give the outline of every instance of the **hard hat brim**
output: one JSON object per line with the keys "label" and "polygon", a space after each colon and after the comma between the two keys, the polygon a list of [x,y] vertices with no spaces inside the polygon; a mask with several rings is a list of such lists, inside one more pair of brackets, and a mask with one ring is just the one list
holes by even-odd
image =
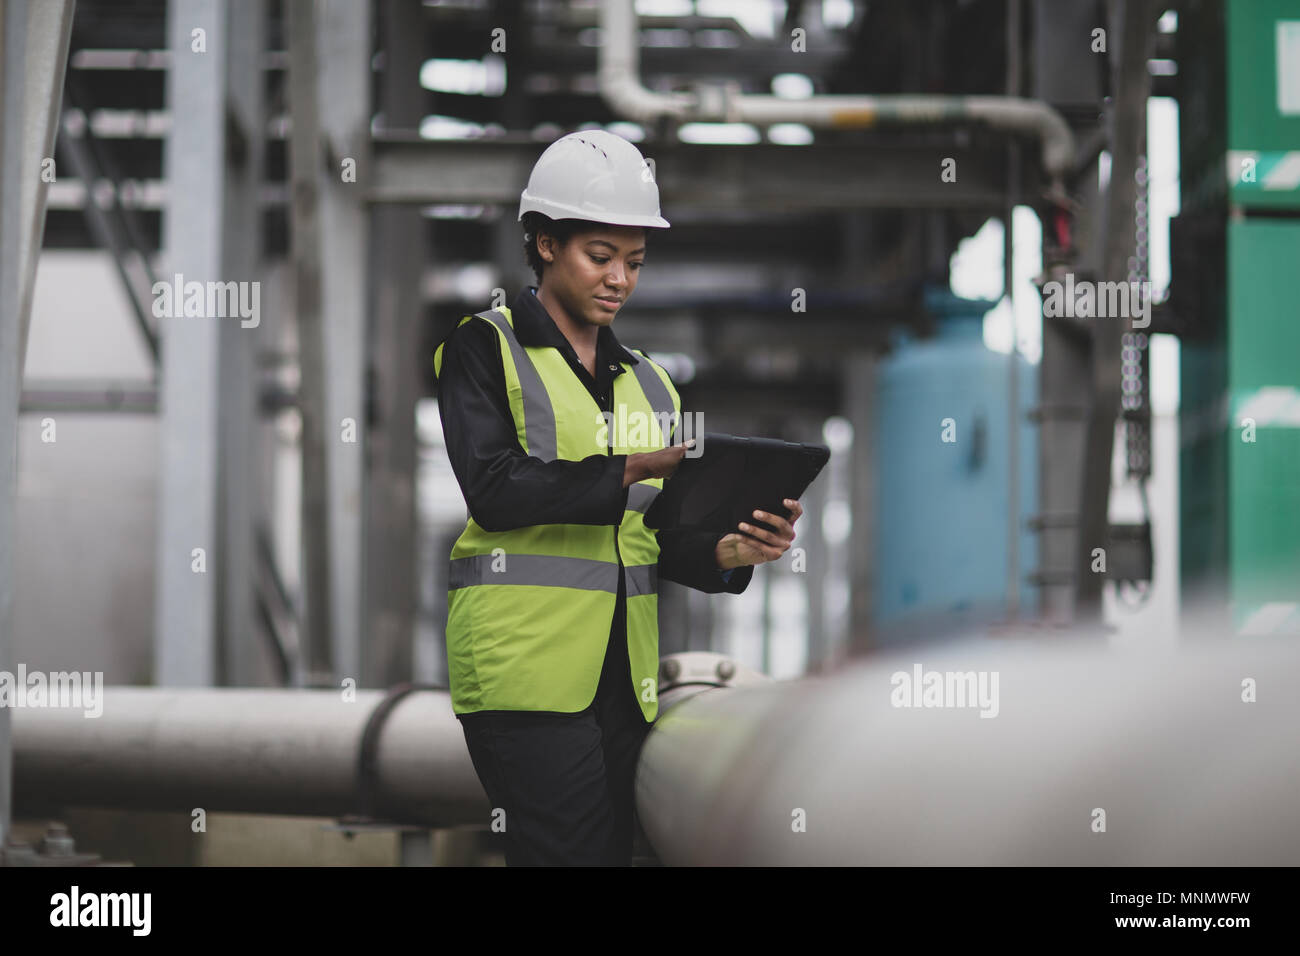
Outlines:
{"label": "hard hat brim", "polygon": [[517,219],[521,220],[527,212],[534,211],[545,215],[554,220],[567,219],[577,219],[611,225],[618,225],[653,228],[670,228],[670,223],[660,215],[610,214],[581,209],[550,201],[529,197],[525,191],[521,201]]}

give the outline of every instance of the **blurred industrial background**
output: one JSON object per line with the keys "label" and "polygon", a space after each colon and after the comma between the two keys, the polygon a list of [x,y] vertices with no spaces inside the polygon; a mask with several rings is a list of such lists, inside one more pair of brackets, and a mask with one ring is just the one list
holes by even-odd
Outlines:
{"label": "blurred industrial background", "polygon": [[[799,558],[759,566],[745,595],[712,595],[660,585],[661,654],[725,674],[793,680],[974,634],[996,641],[1166,647],[1300,636],[1300,315],[1288,285],[1300,260],[1300,0],[97,0],[4,0],[0,308],[0,670],[101,672],[109,690],[101,721],[0,708],[0,840],[34,842],[57,817],[94,854],[139,862],[471,862],[490,859],[470,823],[486,811],[440,687],[445,685],[446,558],[466,511],[441,443],[432,351],[458,321],[535,282],[523,259],[516,205],[531,164],[563,132],[598,126],[629,138],[653,161],[670,230],[650,234],[646,268],[614,331],[659,359],[709,430],[827,443],[832,461],[803,499]],[[1043,316],[1043,284],[1072,280],[1151,283],[1150,322]],[[198,318],[160,308],[155,286],[183,281],[257,283],[256,317]],[[295,768],[270,785],[250,766],[273,751]],[[193,807],[233,814],[200,839],[191,830]],[[277,688],[296,688],[317,710],[296,712]],[[438,722],[442,751],[420,736],[419,716]],[[339,687],[355,687],[353,710],[336,714]],[[701,860],[656,844],[661,859]]]}

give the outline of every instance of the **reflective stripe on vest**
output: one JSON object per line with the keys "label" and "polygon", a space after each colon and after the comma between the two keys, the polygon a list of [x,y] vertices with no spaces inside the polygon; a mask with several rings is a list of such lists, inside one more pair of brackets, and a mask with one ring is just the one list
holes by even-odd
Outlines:
{"label": "reflective stripe on vest", "polygon": [[549,462],[557,458],[556,420],[550,397],[535,367],[513,333],[513,328],[500,313],[493,311],[478,313],[498,328],[509,348],[522,389],[525,423],[526,445],[525,449],[529,455]]}
{"label": "reflective stripe on vest", "polygon": [[660,492],[660,488],[635,482],[628,489],[627,509],[644,514]]}
{"label": "reflective stripe on vest", "polygon": [[[455,590],[476,585],[507,585],[567,587],[618,593],[618,564],[574,557],[518,554],[497,556],[485,554],[453,559],[450,564],[448,590]],[[657,593],[657,565],[625,566],[628,597]]]}
{"label": "reflective stripe on vest", "polygon": [[[670,412],[675,408],[675,404],[662,380],[650,366],[649,359],[644,359],[632,367],[637,380],[650,403],[655,409]],[[672,425],[665,428],[663,417],[657,418],[663,432],[663,445],[670,445],[672,433],[676,431],[677,415],[671,417]]]}

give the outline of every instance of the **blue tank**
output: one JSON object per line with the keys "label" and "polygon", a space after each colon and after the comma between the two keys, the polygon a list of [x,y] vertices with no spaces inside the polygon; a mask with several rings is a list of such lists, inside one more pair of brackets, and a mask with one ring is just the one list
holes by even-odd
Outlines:
{"label": "blue tank", "polygon": [[[1005,619],[1007,570],[1009,356],[989,350],[982,341],[983,315],[997,303],[959,298],[945,289],[927,291],[926,308],[936,317],[937,335],[922,341],[904,336],[879,366],[874,416],[877,493],[874,520],[875,590],[872,610],[875,636],[880,643],[952,633],[966,627]],[[1018,356],[1020,421],[1019,456],[1019,556],[1021,609],[1032,613],[1037,591],[1024,581],[1037,566],[1037,539],[1026,525],[1038,502],[1037,428],[1026,418],[1038,395],[1038,366]]]}

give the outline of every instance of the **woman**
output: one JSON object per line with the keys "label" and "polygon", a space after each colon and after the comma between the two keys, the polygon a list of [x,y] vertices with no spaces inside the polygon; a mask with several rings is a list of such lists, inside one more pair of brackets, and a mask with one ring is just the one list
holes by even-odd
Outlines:
{"label": "woman", "polygon": [[776,532],[745,525],[725,536],[682,529],[649,530],[643,513],[684,456],[688,444],[673,444],[676,427],[609,428],[610,419],[674,423],[681,421],[680,398],[667,373],[640,350],[626,349],[610,326],[634,290],[644,260],[647,228],[666,228],[650,168],[634,145],[608,132],[591,130],[565,135],[538,159],[520,201],[527,259],[539,281],[505,307],[465,317],[435,354],[439,404],[448,454],[471,515],[450,556],[447,638],[451,698],[480,780],[493,806],[492,828],[505,834],[507,864],[629,864],[634,828],[634,777],[639,749],[657,713],[657,582],[660,577],[708,592],[742,593],[752,576],[752,565],[778,559],[790,546],[801,507],[790,500],[791,519],[755,513]]}

